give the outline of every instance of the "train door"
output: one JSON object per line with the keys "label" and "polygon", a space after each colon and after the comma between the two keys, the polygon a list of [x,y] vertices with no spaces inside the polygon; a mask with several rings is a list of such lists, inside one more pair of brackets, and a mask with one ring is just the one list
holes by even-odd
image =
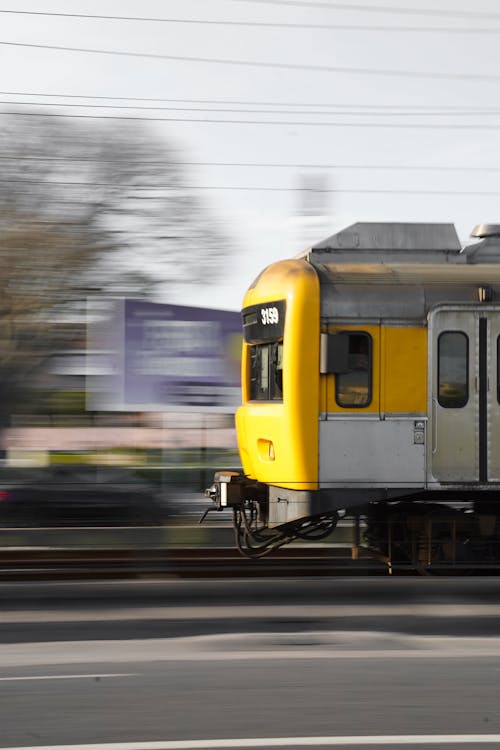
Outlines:
{"label": "train door", "polygon": [[430,381],[430,407],[431,425],[430,480],[449,483],[485,483],[500,482],[500,399],[498,369],[498,360],[500,348],[500,310],[482,308],[468,309],[441,309],[431,314],[429,324],[431,374]]}

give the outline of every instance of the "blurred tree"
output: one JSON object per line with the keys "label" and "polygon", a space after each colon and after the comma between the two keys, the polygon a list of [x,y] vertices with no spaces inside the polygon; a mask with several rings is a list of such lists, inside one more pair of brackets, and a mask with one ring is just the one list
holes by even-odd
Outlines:
{"label": "blurred tree", "polygon": [[91,122],[84,126],[69,119],[33,114],[29,117],[2,115],[0,126],[1,151],[0,208],[5,220],[13,219],[16,225],[22,220],[40,219],[77,234],[92,257],[84,278],[87,286],[121,293],[129,288],[136,293],[160,282],[190,281],[197,282],[210,278],[225,243],[222,234],[198,197],[187,184],[186,168],[179,164],[180,153],[141,123]]}
{"label": "blurred tree", "polygon": [[180,154],[141,124],[85,123],[33,113],[29,117],[2,115],[0,126],[0,354],[0,425],[4,425],[21,392],[30,384],[38,367],[56,348],[62,349],[72,327],[61,326],[61,310],[73,310],[76,302],[94,294],[148,297],[158,283],[207,280],[216,267],[225,242],[215,223],[186,182],[186,175],[178,163]]}

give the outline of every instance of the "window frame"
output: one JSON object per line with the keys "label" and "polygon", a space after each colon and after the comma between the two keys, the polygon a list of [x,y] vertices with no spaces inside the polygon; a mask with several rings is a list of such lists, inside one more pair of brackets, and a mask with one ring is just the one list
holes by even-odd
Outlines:
{"label": "window frame", "polygon": [[[470,399],[470,379],[469,375],[470,363],[469,357],[470,349],[470,343],[468,334],[464,331],[457,329],[448,329],[440,332],[437,341],[437,385],[436,392],[437,402],[441,408],[448,409],[461,409],[466,407]],[[465,382],[466,394],[465,402],[458,404],[450,404],[442,403],[440,391],[441,379],[441,361],[440,350],[442,337],[449,334],[457,334],[464,338],[466,345],[465,352],[466,378]]]}
{"label": "window frame", "polygon": [[[279,340],[271,341],[260,343],[250,344],[248,348],[248,400],[252,402],[263,403],[283,403],[284,399],[283,376],[283,362],[284,352],[283,339]],[[252,395],[252,355],[254,350],[266,348],[268,352],[267,373],[267,398]],[[281,397],[277,398],[272,396],[274,381],[272,375],[273,366],[278,360],[278,355],[279,347],[281,347],[281,374]],[[275,352],[271,351],[273,347],[276,347]],[[273,354],[276,358],[273,362]],[[276,368],[276,372],[280,368]]]}
{"label": "window frame", "polygon": [[370,406],[373,400],[373,338],[371,334],[364,330],[358,330],[346,329],[337,331],[336,334],[349,336],[356,335],[365,337],[368,342],[368,366],[366,371],[368,375],[367,386],[367,394],[366,401],[362,404],[347,404],[341,403],[339,396],[339,379],[344,375],[355,370],[349,370],[345,373],[339,373],[335,374],[335,401],[336,405],[343,409],[364,409]]}

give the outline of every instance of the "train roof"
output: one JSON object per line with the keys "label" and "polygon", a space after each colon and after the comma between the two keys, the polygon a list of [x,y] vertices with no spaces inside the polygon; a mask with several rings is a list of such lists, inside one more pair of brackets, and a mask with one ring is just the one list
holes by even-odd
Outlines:
{"label": "train roof", "polygon": [[405,256],[417,254],[425,254],[425,259],[428,263],[431,255],[437,255],[442,263],[443,255],[460,253],[462,249],[454,224],[420,223],[390,223],[358,222],[334,234],[313,246],[311,252],[318,255],[323,253],[334,254],[338,257],[348,252],[351,263],[353,258],[353,251],[355,255],[369,253],[372,259],[374,255],[384,259],[388,256],[397,255],[400,261],[402,252]]}
{"label": "train roof", "polygon": [[481,240],[462,249],[454,224],[439,223],[362,222],[357,222],[314,245],[299,256],[308,260],[314,264],[365,263],[451,263],[455,264],[500,263],[500,224],[478,224],[470,235]]}
{"label": "train roof", "polygon": [[480,240],[462,249],[454,224],[408,223],[360,223],[352,225],[316,244],[300,256],[315,267],[323,288],[321,300],[322,316],[403,318],[412,317],[423,319],[431,306],[444,302],[477,302],[478,289],[487,284],[491,289],[491,298],[500,299],[500,225],[477,225],[471,236]]}
{"label": "train roof", "polygon": [[[474,228],[471,237],[480,240],[463,248],[453,224],[430,223],[396,223],[358,222],[334,234],[297,256],[307,260],[317,268],[332,272],[342,272],[350,268],[358,274],[368,267],[384,272],[404,267],[406,273],[412,269],[423,271],[427,266],[429,274],[439,276],[438,266],[446,266],[453,275],[450,266],[491,265],[500,267],[500,224],[480,224]],[[493,269],[496,276],[499,270]]]}

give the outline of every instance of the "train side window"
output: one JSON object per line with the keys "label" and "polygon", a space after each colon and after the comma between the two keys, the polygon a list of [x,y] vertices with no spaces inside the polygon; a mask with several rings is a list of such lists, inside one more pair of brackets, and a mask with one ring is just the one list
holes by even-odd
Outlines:
{"label": "train side window", "polygon": [[467,404],[469,396],[468,368],[468,338],[465,333],[458,331],[448,331],[440,334],[438,341],[438,403],[445,408],[462,408]]}
{"label": "train side window", "polygon": [[272,343],[259,344],[251,346],[250,351],[250,400],[273,401],[283,401],[283,342],[270,342]]}
{"label": "train side window", "polygon": [[368,406],[371,402],[372,396],[372,340],[370,335],[364,332],[351,332],[343,331],[339,335],[348,337],[348,354],[347,359],[348,371],[336,374],[335,389],[335,395],[337,404],[342,407],[360,408]]}

